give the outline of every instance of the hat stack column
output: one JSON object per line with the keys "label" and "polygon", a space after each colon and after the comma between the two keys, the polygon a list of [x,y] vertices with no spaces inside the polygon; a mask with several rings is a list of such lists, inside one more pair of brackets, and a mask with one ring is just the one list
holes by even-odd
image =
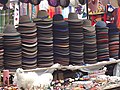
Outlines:
{"label": "hat stack column", "polygon": [[6,25],[6,26],[3,33],[4,35],[4,44],[3,42],[4,46],[4,65],[5,69],[14,70],[12,71],[16,70],[16,69],[21,67],[22,61],[22,52],[21,54],[22,50],[21,45],[21,41],[20,32],[19,34],[13,25]]}
{"label": "hat stack column", "polygon": [[54,36],[53,34],[53,39],[54,45],[53,43],[54,47],[54,63],[58,63],[62,65],[69,65],[69,33],[68,26],[68,22],[65,22],[63,16],[61,14],[57,14],[53,16],[53,30]]}
{"label": "hat stack column", "polygon": [[108,31],[108,27],[106,27],[106,23],[103,21],[98,21],[95,26],[96,28],[97,42],[97,57],[98,61],[108,61],[109,59],[109,42]]}
{"label": "hat stack column", "polygon": [[97,47],[96,38],[96,34],[95,27],[91,26],[91,21],[86,19],[86,21],[85,19],[83,25],[84,39],[84,62],[87,64],[93,64],[97,62]]}
{"label": "hat stack column", "polygon": [[108,30],[109,36],[109,50],[110,58],[119,59],[119,32],[115,24],[110,24],[106,25],[109,27],[109,32]]}
{"label": "hat stack column", "polygon": [[4,67],[4,62],[3,64],[4,60],[3,56],[4,54],[3,41],[3,35],[4,34],[0,33],[0,69],[1,71]]}
{"label": "hat stack column", "polygon": [[36,68],[37,66],[37,34],[36,30],[37,32],[36,24],[31,22],[29,17],[30,16],[24,15],[20,17],[20,23],[17,25],[20,26],[16,29],[21,33],[22,43],[22,68],[25,69],[29,69]]}
{"label": "hat stack column", "polygon": [[36,22],[37,27],[37,31],[38,45],[38,56],[37,54],[38,61],[37,63],[39,68],[44,67],[49,67],[53,65],[53,33],[52,28],[53,24],[51,23],[53,23],[52,19],[47,18],[49,17],[48,13],[44,10],[42,10],[38,12],[37,18],[34,19],[35,24]]}
{"label": "hat stack column", "polygon": [[68,21],[69,29],[69,38],[70,52],[70,64],[77,65],[83,65],[84,64],[84,60],[82,59],[84,59],[83,54],[83,45],[84,47],[83,42],[83,31],[82,24],[83,26],[83,21],[78,19],[78,17],[76,13],[69,13],[67,23]]}

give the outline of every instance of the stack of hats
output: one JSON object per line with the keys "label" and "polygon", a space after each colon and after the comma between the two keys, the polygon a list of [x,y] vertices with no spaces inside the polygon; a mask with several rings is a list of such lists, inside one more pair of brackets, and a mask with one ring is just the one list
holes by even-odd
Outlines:
{"label": "stack of hats", "polygon": [[119,34],[118,30],[116,26],[116,24],[109,23],[107,26],[109,27],[109,50],[110,58],[113,58],[118,59],[119,57]]}
{"label": "stack of hats", "polygon": [[3,43],[3,35],[4,34],[0,33],[0,69],[1,71],[4,67],[4,65],[3,60],[4,62],[3,57],[4,52]]}
{"label": "stack of hats", "polygon": [[76,13],[69,13],[67,23],[68,21],[69,27],[69,43],[70,47],[69,45],[70,49],[70,64],[77,65],[83,65],[84,64],[83,55],[83,31],[82,24],[83,26],[83,21],[78,19],[78,17]]}
{"label": "stack of hats", "polygon": [[4,65],[5,69],[14,70],[21,67],[22,61],[22,54],[21,41],[20,32],[19,34],[13,25],[6,25],[6,26],[3,33],[4,35],[4,44],[3,42],[4,46]]}
{"label": "stack of hats", "polygon": [[91,21],[87,19],[83,21],[85,22],[83,24],[84,38],[84,62],[87,64],[93,64],[97,62],[97,47],[96,38],[96,34],[95,27],[91,26]]}
{"label": "stack of hats", "polygon": [[38,65],[39,69],[41,67],[48,67],[52,65],[53,65],[53,39],[52,24],[53,26],[52,22],[53,23],[52,19],[47,18],[49,17],[48,13],[44,10],[42,10],[38,12],[37,18],[34,19],[34,23],[35,22],[37,26],[37,30],[38,44]]}
{"label": "stack of hats", "polygon": [[62,65],[69,65],[69,33],[68,26],[68,22],[65,22],[63,16],[61,14],[57,14],[53,16],[53,39],[54,45],[53,43],[54,47],[54,63],[58,63]]}
{"label": "stack of hats", "polygon": [[109,45],[108,32],[108,27],[106,27],[106,23],[103,21],[98,21],[95,26],[96,28],[97,42],[97,57],[98,61],[105,61],[109,60]]}
{"label": "stack of hats", "polygon": [[17,28],[20,33],[21,33],[22,43],[22,67],[23,69],[27,69],[36,68],[37,66],[37,34],[36,30],[37,32],[36,24],[31,22],[29,16],[25,15],[24,15],[20,17],[20,21],[18,25],[19,27]]}

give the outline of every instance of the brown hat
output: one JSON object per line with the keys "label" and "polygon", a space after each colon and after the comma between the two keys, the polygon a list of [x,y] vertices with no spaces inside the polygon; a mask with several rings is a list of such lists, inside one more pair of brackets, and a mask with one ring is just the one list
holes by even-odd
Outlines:
{"label": "brown hat", "polygon": [[82,22],[82,20],[78,19],[78,17],[77,13],[69,13],[68,18],[69,19],[65,21],[72,22]]}
{"label": "brown hat", "polygon": [[20,35],[20,33],[18,33],[14,26],[15,25],[8,25],[10,24],[6,25],[6,26],[3,32],[3,35],[7,36],[11,36]]}
{"label": "brown hat", "polygon": [[34,27],[35,25],[35,23],[32,23],[32,22],[29,17],[28,15],[22,15],[24,16],[20,16],[19,23],[17,26],[23,26]]}

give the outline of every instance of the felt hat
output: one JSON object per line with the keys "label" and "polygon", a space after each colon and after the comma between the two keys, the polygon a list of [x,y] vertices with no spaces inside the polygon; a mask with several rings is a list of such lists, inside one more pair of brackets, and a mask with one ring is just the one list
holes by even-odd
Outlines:
{"label": "felt hat", "polygon": [[60,4],[60,6],[64,8],[69,6],[70,2],[70,0],[59,0]]}
{"label": "felt hat", "polygon": [[65,21],[72,22],[84,22],[82,20],[78,19],[78,17],[77,13],[69,13],[68,18],[69,19]]}
{"label": "felt hat", "polygon": [[64,19],[63,15],[59,14],[55,14],[53,17],[53,22],[57,23],[58,22],[64,21]]}
{"label": "felt hat", "polygon": [[33,21],[31,21],[29,16],[27,15],[22,15],[24,16],[20,16],[19,22],[20,23],[16,25],[19,26],[31,27],[33,27],[37,24],[33,23],[31,22]]}
{"label": "felt hat", "polygon": [[3,32],[4,36],[16,36],[21,34],[19,33],[18,33],[14,26],[15,25],[6,25],[6,26]]}
{"label": "felt hat", "polygon": [[97,23],[96,21],[95,27],[100,28],[105,28],[106,27],[106,23],[103,21],[98,21]]}
{"label": "felt hat", "polygon": [[39,5],[41,1],[42,0],[29,0],[30,3],[34,5]]}
{"label": "felt hat", "polygon": [[37,16],[38,17],[33,20],[35,22],[42,22],[42,24],[49,22],[51,22],[53,20],[49,18],[49,13],[48,15],[47,11],[43,10],[39,10]]}
{"label": "felt hat", "polygon": [[48,0],[48,4],[51,6],[56,7],[60,5],[60,4],[59,0]]}
{"label": "felt hat", "polygon": [[92,12],[96,11],[98,6],[98,1],[100,0],[90,0],[88,6],[88,7]]}
{"label": "felt hat", "polygon": [[86,1],[87,0],[78,0],[81,5],[85,5]]}
{"label": "felt hat", "polygon": [[0,0],[0,3],[3,4],[7,4],[8,0]]}

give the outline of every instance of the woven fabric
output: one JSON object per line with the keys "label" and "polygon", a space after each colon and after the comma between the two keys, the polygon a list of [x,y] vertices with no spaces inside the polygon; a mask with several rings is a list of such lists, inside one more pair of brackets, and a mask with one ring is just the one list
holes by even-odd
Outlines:
{"label": "woven fabric", "polygon": [[0,32],[3,32],[5,25],[9,23],[12,24],[13,24],[14,20],[13,22],[13,12],[15,11],[11,10],[0,10]]}

